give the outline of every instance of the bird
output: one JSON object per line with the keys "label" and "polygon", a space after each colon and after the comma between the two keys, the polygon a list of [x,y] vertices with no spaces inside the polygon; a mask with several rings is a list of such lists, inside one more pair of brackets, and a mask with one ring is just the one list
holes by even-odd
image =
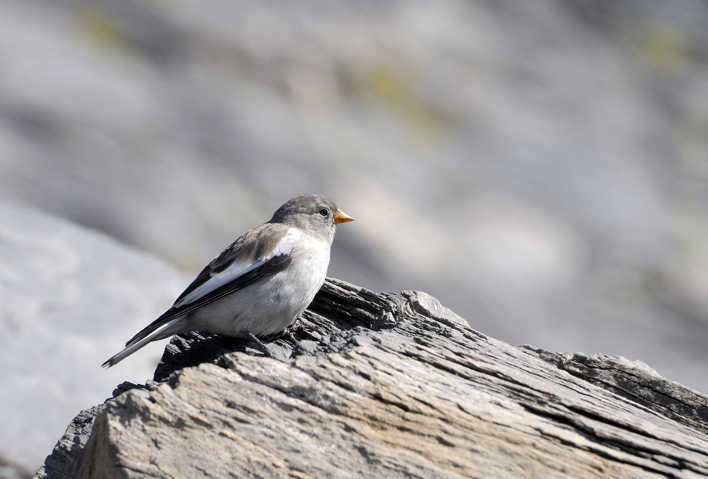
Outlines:
{"label": "bird", "polygon": [[271,353],[258,337],[267,337],[283,331],[305,310],[324,283],[330,259],[330,252],[337,224],[353,221],[352,217],[340,210],[333,200],[321,195],[306,194],[291,199],[278,208],[269,221],[253,228],[238,238],[205,267],[168,310],[128,341],[122,350],[103,363],[104,368],[112,367],[151,342],[167,338],[173,335],[193,331],[202,331],[249,339],[269,357]]}

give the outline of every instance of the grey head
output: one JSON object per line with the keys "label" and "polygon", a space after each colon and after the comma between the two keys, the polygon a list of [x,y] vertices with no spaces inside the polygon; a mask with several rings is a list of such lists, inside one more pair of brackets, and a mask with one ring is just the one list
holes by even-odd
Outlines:
{"label": "grey head", "polygon": [[334,201],[322,195],[307,194],[299,196],[288,201],[275,212],[269,223],[280,223],[299,228],[311,235],[332,241],[336,224],[353,221],[353,219],[338,208]]}

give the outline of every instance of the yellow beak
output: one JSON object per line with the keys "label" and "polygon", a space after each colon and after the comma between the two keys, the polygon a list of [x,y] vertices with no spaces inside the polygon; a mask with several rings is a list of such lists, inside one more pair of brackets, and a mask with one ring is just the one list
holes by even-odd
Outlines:
{"label": "yellow beak", "polygon": [[336,213],[334,216],[334,224],[338,224],[343,223],[354,221],[354,219],[345,213],[340,209],[337,209]]}

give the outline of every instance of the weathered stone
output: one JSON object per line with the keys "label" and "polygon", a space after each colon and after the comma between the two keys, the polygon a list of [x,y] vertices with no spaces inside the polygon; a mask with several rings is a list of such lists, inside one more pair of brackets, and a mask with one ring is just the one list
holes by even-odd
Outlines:
{"label": "weathered stone", "polygon": [[95,418],[91,434],[73,438],[73,470],[61,442],[37,478],[258,477],[708,477],[708,438],[703,417],[708,398],[662,378],[643,365],[619,358],[560,355],[499,342],[471,329],[465,322],[425,293],[377,294],[330,278],[292,333],[298,344],[285,335],[269,343],[277,359],[265,358],[246,341],[196,334],[175,338],[165,352],[155,380],[146,386],[124,385],[102,406],[90,411]]}

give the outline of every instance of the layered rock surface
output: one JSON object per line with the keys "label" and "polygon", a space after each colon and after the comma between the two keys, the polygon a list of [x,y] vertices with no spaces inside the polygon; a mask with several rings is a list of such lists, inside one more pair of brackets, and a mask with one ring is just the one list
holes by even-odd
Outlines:
{"label": "layered rock surface", "polygon": [[426,293],[378,294],[331,278],[290,334],[269,343],[274,359],[265,357],[245,341],[196,333],[172,339],[152,380],[145,385],[122,384],[106,403],[78,415],[38,474],[37,478],[263,477],[708,477],[708,398],[661,377],[645,365],[607,356],[561,355],[526,347],[515,347],[483,335]]}

